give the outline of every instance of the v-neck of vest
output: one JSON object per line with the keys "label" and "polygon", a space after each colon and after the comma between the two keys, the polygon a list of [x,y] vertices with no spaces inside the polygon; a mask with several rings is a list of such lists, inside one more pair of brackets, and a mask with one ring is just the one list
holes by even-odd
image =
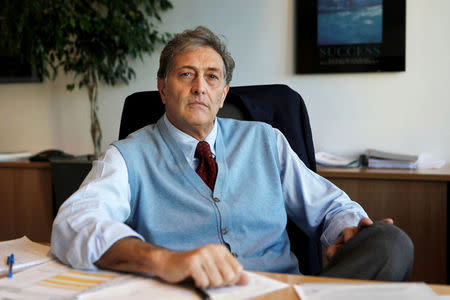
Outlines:
{"label": "v-neck of vest", "polygon": [[216,198],[223,200],[223,193],[225,189],[226,178],[228,171],[224,154],[225,147],[223,143],[220,123],[219,118],[216,119],[218,123],[217,135],[215,143],[216,157],[216,161],[218,165],[218,172],[213,193],[211,190],[190,165],[182,151],[175,140],[170,133],[162,118],[156,123],[162,137],[175,160],[180,172],[180,175],[185,177],[185,178],[201,195],[209,200]]}

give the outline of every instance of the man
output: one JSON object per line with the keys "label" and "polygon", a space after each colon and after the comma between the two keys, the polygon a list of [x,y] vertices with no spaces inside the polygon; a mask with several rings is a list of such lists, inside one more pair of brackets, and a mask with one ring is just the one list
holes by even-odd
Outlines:
{"label": "man", "polygon": [[393,280],[403,280],[408,275],[412,260],[412,244],[408,237],[393,225],[391,219],[373,224],[362,208],[336,187],[307,168],[292,150],[281,132],[263,123],[216,118],[216,114],[223,104],[229,88],[234,66],[234,61],[219,38],[206,28],[200,27],[180,33],[165,47],[161,55],[158,76],[158,88],[167,113],[157,122],[133,133],[126,139],[113,143],[94,165],[80,189],[62,205],[54,222],[52,236],[52,251],[61,261],[74,267],[91,269],[97,267],[123,271],[153,274],[169,282],[178,282],[192,278],[198,287],[214,287],[246,283],[248,279],[242,269],[277,272],[299,273],[297,259],[290,251],[290,243],[285,230],[287,215],[310,236],[320,236],[332,261],[322,275]]}

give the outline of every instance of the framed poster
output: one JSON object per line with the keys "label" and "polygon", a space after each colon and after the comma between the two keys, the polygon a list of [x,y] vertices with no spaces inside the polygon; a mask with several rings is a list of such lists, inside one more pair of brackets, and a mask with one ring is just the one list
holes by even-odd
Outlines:
{"label": "framed poster", "polygon": [[296,57],[296,73],[333,73],[356,72],[401,71],[405,71],[405,34],[406,12],[406,0],[296,0],[296,38],[297,42]]}

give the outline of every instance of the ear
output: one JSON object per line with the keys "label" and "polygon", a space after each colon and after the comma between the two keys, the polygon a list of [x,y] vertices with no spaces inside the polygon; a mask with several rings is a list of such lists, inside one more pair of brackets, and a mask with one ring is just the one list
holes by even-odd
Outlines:
{"label": "ear", "polygon": [[166,84],[165,79],[159,78],[158,76],[157,83],[157,87],[160,94],[160,96],[162,100],[163,104],[166,104]]}
{"label": "ear", "polygon": [[219,107],[222,108],[224,104],[224,101],[229,90],[230,86],[230,84],[227,84],[224,88],[222,97],[221,102]]}

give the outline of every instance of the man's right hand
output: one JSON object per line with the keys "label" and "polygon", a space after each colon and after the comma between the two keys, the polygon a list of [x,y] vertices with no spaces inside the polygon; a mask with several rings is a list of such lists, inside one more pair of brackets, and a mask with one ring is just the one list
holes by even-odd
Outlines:
{"label": "man's right hand", "polygon": [[179,252],[175,252],[166,250],[159,253],[161,260],[160,269],[157,273],[163,279],[169,282],[179,282],[191,277],[197,286],[201,288],[227,286],[238,284],[243,285],[248,282],[248,276],[243,271],[243,267],[233,256],[227,248],[222,245],[207,245],[200,248],[189,251]]}
{"label": "man's right hand", "polygon": [[222,245],[208,245],[189,251],[176,252],[147,243],[135,238],[122,238],[111,246],[96,263],[97,266],[108,269],[131,272],[150,273],[156,275],[166,281],[172,283],[177,283],[192,278],[197,286],[202,288],[226,286],[237,284],[244,285],[248,283],[248,277],[243,271],[243,267],[233,256],[227,248]]}

